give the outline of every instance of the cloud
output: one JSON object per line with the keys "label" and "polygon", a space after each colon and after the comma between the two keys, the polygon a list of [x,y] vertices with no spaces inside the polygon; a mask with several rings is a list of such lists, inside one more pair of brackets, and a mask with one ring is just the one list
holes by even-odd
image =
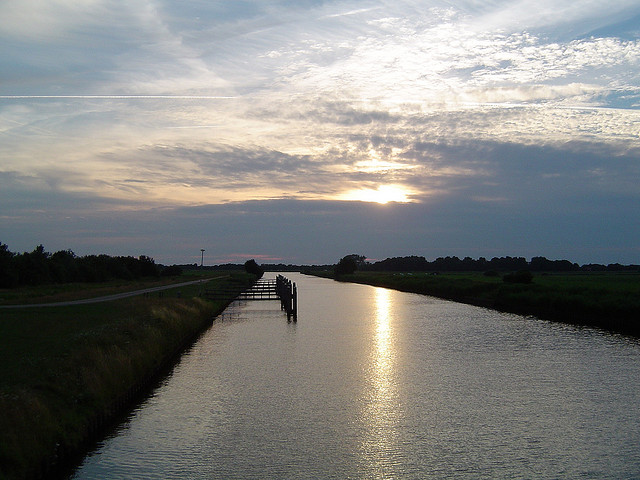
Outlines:
{"label": "cloud", "polygon": [[[27,0],[0,4],[0,191],[7,221],[0,233],[22,239],[50,237],[109,246],[154,245],[153,236],[178,235],[175,246],[197,247],[211,231],[198,223],[218,222],[226,229],[223,254],[260,251],[251,235],[253,227],[265,229],[273,242],[285,227],[268,225],[300,226],[298,234],[313,247],[326,250],[325,261],[359,249],[368,231],[380,232],[380,250],[370,256],[410,253],[438,242],[461,251],[472,246],[464,237],[474,235],[480,245],[527,246],[526,236],[557,250],[551,237],[589,246],[570,229],[587,236],[589,222],[598,229],[617,228],[630,245],[634,228],[624,224],[637,200],[640,82],[640,40],[623,18],[638,14],[637,1],[625,0],[612,5],[593,0],[567,1],[417,1],[195,2],[95,0],[84,2]],[[378,192],[391,189],[414,204],[381,206],[339,200],[352,190]],[[595,234],[591,247],[603,252],[606,241],[624,250],[624,242],[608,232]],[[266,253],[282,259],[285,251]]]}
{"label": "cloud", "polygon": [[[13,60],[21,67],[33,72],[28,85],[37,94],[154,94],[195,91],[207,86],[208,91],[225,89],[228,85],[199,58],[199,52],[189,47],[180,34],[169,29],[154,1],[142,0],[124,2],[117,0],[94,0],[87,2],[26,0],[25,2],[6,2],[0,5],[0,33],[8,38],[11,50],[23,52]],[[18,78],[4,86],[5,94],[25,93]]]}
{"label": "cloud", "polygon": [[[596,105],[595,98],[613,83],[619,88],[633,88],[638,76],[628,77],[629,67],[637,63],[640,45],[637,41],[625,42],[612,38],[577,40],[562,44],[550,43],[528,33],[505,34],[499,31],[474,31],[467,28],[463,21],[423,28],[418,21],[404,18],[387,20],[386,31],[372,30],[368,36],[354,43],[352,52],[331,66],[295,63],[298,56],[308,58],[309,52],[299,52],[288,59],[287,65],[294,63],[299,66],[297,72],[286,71],[286,77],[296,91],[314,91],[329,97],[357,98],[372,104],[378,102],[390,109],[404,103],[420,104],[427,108],[439,108],[443,105],[465,102],[521,102],[536,103],[551,100]],[[493,91],[500,94],[487,99],[486,91]]]}
{"label": "cloud", "polygon": [[[123,103],[131,113],[131,120],[121,109],[120,101],[103,100],[87,111],[78,110],[76,102],[69,103],[69,114],[59,115],[59,123],[43,114],[43,121],[32,121],[26,131],[23,126],[33,114],[30,110],[15,109],[0,152],[6,160],[2,167],[34,178],[33,185],[46,185],[59,191],[76,192],[93,192],[96,196],[137,202],[141,205],[204,204],[261,198],[336,199],[353,190],[364,189],[375,190],[385,185],[406,185],[415,200],[444,194],[456,185],[454,180],[481,181],[488,175],[486,150],[499,150],[499,145],[522,146],[521,157],[536,157],[544,152],[567,151],[566,142],[572,142],[575,150],[586,156],[599,149],[606,152],[593,157],[593,168],[608,170],[613,158],[631,156],[637,152],[637,112],[594,109],[510,107],[476,107],[432,113],[391,114],[385,110],[373,110],[354,103],[336,102],[309,104],[306,116],[300,116],[284,110],[264,111],[250,119],[257,128],[269,129],[270,135],[229,141],[224,134],[226,127],[212,129],[220,141],[203,141],[202,129],[162,129],[166,122],[183,122],[184,105],[178,117],[171,118],[175,103],[154,105],[154,111],[167,113],[141,122],[150,113],[138,104]],[[101,132],[91,139],[91,132]],[[49,105],[55,110],[61,106]]]}
{"label": "cloud", "polygon": [[624,194],[636,196],[636,180],[640,173],[637,165],[638,149],[629,151],[606,144],[575,142],[559,147],[472,140],[450,143],[419,136],[410,141],[404,136],[379,138],[374,149],[378,152],[394,152],[393,158],[402,167],[373,169],[370,163],[345,166],[331,158],[350,155],[334,148],[327,157],[298,156],[256,148],[252,150],[210,145],[173,148],[154,148],[137,152],[123,151],[119,160],[112,159],[105,165],[113,171],[101,170],[95,176],[60,165],[52,168],[42,167],[29,174],[9,170],[6,185],[27,192],[56,195],[93,195],[111,203],[110,209],[120,202],[124,208],[135,205],[143,209],[156,205],[203,204],[244,199],[284,198],[317,199],[339,198],[349,191],[403,185],[413,193],[413,198],[428,203],[439,198],[506,198],[514,208],[525,208],[530,202],[541,202],[540,192],[545,192],[543,200],[562,203],[568,198],[567,208],[583,196]]}

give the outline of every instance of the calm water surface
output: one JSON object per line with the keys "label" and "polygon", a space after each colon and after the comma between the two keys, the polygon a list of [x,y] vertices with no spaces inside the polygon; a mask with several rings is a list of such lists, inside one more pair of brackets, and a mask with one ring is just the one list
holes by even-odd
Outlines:
{"label": "calm water surface", "polygon": [[87,457],[72,479],[126,478],[130,479],[397,478],[640,478],[640,342],[591,330],[569,327],[422,296],[287,273],[299,288],[299,322],[289,324],[276,302],[234,303],[181,361],[169,379],[133,413],[129,421]]}

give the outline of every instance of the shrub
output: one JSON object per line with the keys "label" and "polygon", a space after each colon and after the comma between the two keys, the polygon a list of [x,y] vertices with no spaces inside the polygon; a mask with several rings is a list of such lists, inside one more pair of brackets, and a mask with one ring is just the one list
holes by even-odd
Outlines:
{"label": "shrub", "polygon": [[168,266],[163,268],[161,272],[162,277],[163,276],[178,276],[182,275],[182,268],[176,265],[171,265],[173,266]]}
{"label": "shrub", "polygon": [[532,273],[527,270],[521,270],[514,273],[507,274],[503,276],[503,281],[507,283],[516,283],[527,284],[532,283],[533,277]]}

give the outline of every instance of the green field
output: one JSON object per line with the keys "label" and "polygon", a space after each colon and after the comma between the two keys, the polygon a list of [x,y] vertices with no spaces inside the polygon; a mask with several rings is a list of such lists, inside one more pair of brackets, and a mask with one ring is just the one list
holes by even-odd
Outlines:
{"label": "green field", "polygon": [[[228,303],[206,301],[199,297],[201,286],[194,285],[119,300],[94,304],[52,307],[34,307],[23,309],[0,309],[0,478],[35,478],[45,473],[57,457],[63,465],[75,455],[133,400],[137,398],[169,366],[178,353],[198,335]],[[156,281],[103,285],[75,285],[63,287],[41,287],[0,292],[0,301],[13,304],[23,302],[40,303],[103,295],[155,286]],[[250,284],[256,277],[247,274],[226,272],[228,276],[207,283],[207,288]],[[178,280],[183,282],[192,279],[183,275]]]}
{"label": "green field", "polygon": [[197,270],[190,270],[177,277],[169,277],[147,278],[139,280],[114,280],[106,282],[86,283],[69,283],[29,286],[12,289],[0,289],[0,305],[25,304],[58,302],[96,297],[135,290],[178,283],[210,277],[228,274],[230,272],[209,272]]}
{"label": "green field", "polygon": [[640,274],[616,273],[536,274],[531,284],[505,283],[500,276],[486,276],[480,273],[448,273],[436,275],[422,272],[389,273],[385,272],[356,272],[355,274],[341,276],[339,280],[387,287],[409,292],[419,293],[519,314],[536,316],[540,318],[579,325],[594,326],[616,332],[640,336]]}

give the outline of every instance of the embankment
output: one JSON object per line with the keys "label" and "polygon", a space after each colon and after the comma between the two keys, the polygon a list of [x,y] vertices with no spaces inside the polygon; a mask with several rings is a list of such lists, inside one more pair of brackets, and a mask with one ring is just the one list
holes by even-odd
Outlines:
{"label": "embankment", "polygon": [[[98,304],[0,310],[0,478],[13,479],[53,478],[84,452],[87,446],[148,391],[174,363],[179,355],[200,335],[233,299],[213,302],[198,297],[200,287],[194,286]],[[251,285],[255,277],[238,273],[210,283],[207,288]]]}
{"label": "embankment", "polygon": [[[543,319],[578,325],[591,326],[640,338],[640,274],[573,274],[535,275],[531,284],[504,283],[501,277],[488,277],[481,274],[445,274],[366,272],[356,272],[355,274],[340,276],[337,280],[380,286],[407,292],[423,294],[511,313],[534,316]],[[334,279],[331,274],[323,275]]]}

